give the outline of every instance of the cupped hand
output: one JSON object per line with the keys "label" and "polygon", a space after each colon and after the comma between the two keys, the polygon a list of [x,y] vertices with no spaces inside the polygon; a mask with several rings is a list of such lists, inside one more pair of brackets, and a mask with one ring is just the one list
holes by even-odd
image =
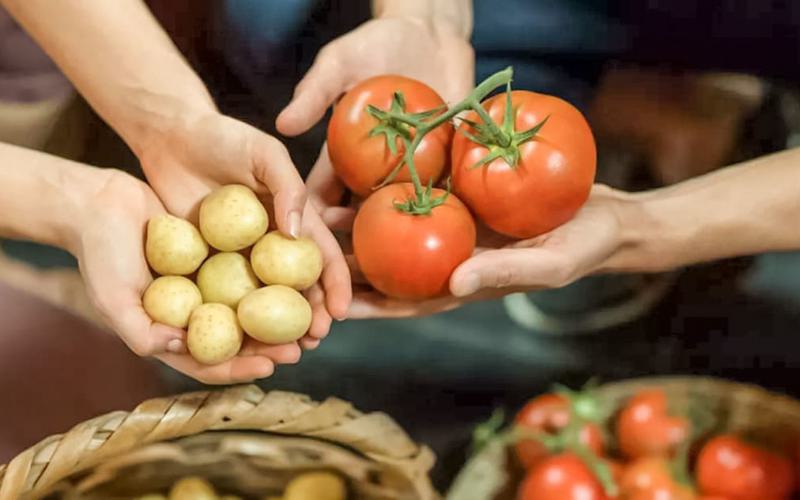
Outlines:
{"label": "cupped hand", "polygon": [[322,119],[326,111],[342,94],[361,81],[373,76],[385,74],[397,74],[422,81],[434,89],[449,103],[457,102],[468,95],[474,84],[474,53],[468,41],[445,26],[409,17],[385,17],[371,20],[325,46],[319,53],[311,68],[297,86],[293,98],[277,119],[277,128],[283,134],[293,136],[305,132]]}
{"label": "cupped hand", "polygon": [[[563,287],[585,276],[604,271],[614,255],[624,244],[623,229],[619,222],[618,212],[620,204],[626,203],[627,195],[602,185],[595,185],[588,201],[574,219],[545,235],[523,241],[512,241],[485,230],[481,233],[474,255],[458,267],[451,276],[450,285],[451,295],[421,302],[402,301],[387,297],[375,291],[363,288],[355,293],[349,316],[353,318],[405,317],[422,316],[454,309],[468,302],[498,298],[511,293]],[[353,282],[362,282],[354,259],[349,259],[353,266]]]}
{"label": "cupped hand", "polygon": [[78,235],[71,251],[77,258],[92,303],[105,321],[135,353],[141,356],[154,356],[187,375],[207,383],[233,383],[247,381],[268,376],[274,371],[275,364],[297,362],[301,350],[296,343],[277,346],[268,346],[248,338],[239,356],[223,364],[211,367],[198,364],[186,352],[184,330],[153,322],[143,309],[141,297],[152,279],[144,254],[145,227],[150,218],[165,211],[163,205],[147,185],[122,172],[111,170],[98,171],[96,175],[105,176],[92,198],[86,202],[85,215],[78,222]]}
{"label": "cupped hand", "polygon": [[270,210],[272,220],[283,233],[295,236],[307,235],[314,239],[322,251],[324,262],[324,270],[320,284],[307,294],[315,312],[309,338],[302,343],[314,346],[313,339],[320,339],[326,334],[333,318],[344,319],[351,300],[351,290],[349,274],[342,252],[334,237],[321,221],[318,214],[307,205],[304,185],[285,147],[275,138],[247,124],[217,113],[207,113],[192,117],[188,117],[149,144],[139,155],[147,179],[166,207],[172,213],[196,221],[197,209],[204,196],[217,187],[227,184],[243,184],[254,190]]}

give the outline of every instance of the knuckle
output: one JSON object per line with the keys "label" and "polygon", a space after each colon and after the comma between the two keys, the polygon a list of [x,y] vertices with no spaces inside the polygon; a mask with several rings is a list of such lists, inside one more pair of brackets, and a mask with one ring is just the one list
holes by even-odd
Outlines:
{"label": "knuckle", "polygon": [[513,283],[514,279],[514,274],[509,267],[501,267],[494,275],[492,281],[493,286],[499,288],[507,287]]}
{"label": "knuckle", "polygon": [[148,357],[152,355],[153,351],[151,343],[145,339],[137,337],[136,338],[128,339],[127,343],[129,347],[133,353],[140,357]]}

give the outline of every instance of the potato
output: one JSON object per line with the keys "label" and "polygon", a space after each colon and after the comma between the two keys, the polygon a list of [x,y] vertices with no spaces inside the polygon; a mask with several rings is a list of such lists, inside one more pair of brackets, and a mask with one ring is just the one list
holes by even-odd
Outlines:
{"label": "potato", "polygon": [[152,494],[141,495],[143,496],[136,497],[136,500],[168,500],[166,499],[168,498],[161,494],[155,493],[150,493]]}
{"label": "potato", "polygon": [[299,290],[305,290],[312,286],[320,277],[323,265],[322,256],[319,248],[313,240],[305,237],[294,239],[285,236],[277,231],[272,231],[261,238],[253,248],[250,257],[253,269],[260,280],[268,285],[284,285]]}
{"label": "potato", "polygon": [[170,491],[169,500],[217,500],[217,496],[213,487],[208,481],[203,478],[191,476],[183,478],[174,484]]}
{"label": "potato", "polygon": [[294,289],[281,285],[271,285],[251,292],[240,301],[237,312],[240,323],[245,332],[257,340],[269,344],[280,344],[294,341],[306,334],[311,322],[311,306],[303,296]]}
{"label": "potato", "polygon": [[261,286],[246,257],[234,252],[224,252],[215,255],[208,259],[201,267],[197,276],[197,283],[204,302],[209,303],[222,303],[235,309],[242,297]]}
{"label": "potato", "polygon": [[220,497],[219,496],[219,500],[241,500],[243,499],[239,496],[235,495],[224,495]]}
{"label": "potato", "polygon": [[153,280],[144,293],[142,301],[144,309],[153,321],[179,328],[186,328],[192,313],[203,302],[200,290],[194,283],[185,277],[177,276],[163,276]]}
{"label": "potato", "polygon": [[209,303],[198,306],[190,317],[187,338],[187,347],[193,358],[201,363],[209,365],[219,364],[233,358],[240,350],[243,339],[243,333],[233,309],[223,304]]}
{"label": "potato", "polygon": [[204,238],[210,245],[219,250],[229,252],[240,250],[252,245],[268,230],[268,213],[253,191],[242,185],[228,185],[217,189],[210,194],[202,201],[199,212],[200,230]]}
{"label": "potato", "polygon": [[287,486],[284,492],[283,500],[346,500],[346,486],[344,480],[337,475],[329,472],[313,472],[299,475],[292,480]]}
{"label": "potato", "polygon": [[162,275],[186,275],[195,272],[208,255],[209,249],[207,244],[196,227],[186,220],[168,214],[156,215],[148,221],[145,253],[148,263],[155,272]]}

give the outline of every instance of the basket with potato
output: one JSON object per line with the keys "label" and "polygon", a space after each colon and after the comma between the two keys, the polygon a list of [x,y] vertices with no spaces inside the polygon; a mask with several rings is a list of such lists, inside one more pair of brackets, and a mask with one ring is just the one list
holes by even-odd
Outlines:
{"label": "basket with potato", "polygon": [[143,306],[153,321],[187,330],[187,347],[194,360],[207,365],[220,364],[236,356],[242,347],[245,334],[267,345],[292,342],[305,335],[311,324],[312,308],[302,293],[316,283],[322,273],[323,261],[321,253],[315,242],[307,237],[290,238],[276,231],[269,232],[269,214],[253,191],[243,185],[226,185],[212,192],[202,201],[199,212],[199,228],[188,221],[168,214],[156,216],[148,222],[145,249],[146,258],[153,271],[159,275],[148,287],[143,296]]}
{"label": "basket with potato", "polygon": [[146,401],[130,412],[114,412],[79,424],[65,434],[47,438],[0,467],[0,500],[68,499],[229,500],[239,499],[324,500],[388,499],[429,500],[437,498],[427,475],[434,459],[430,450],[413,442],[395,422],[383,413],[361,413],[344,401],[334,398],[318,403],[298,394],[276,391],[265,393],[253,385],[246,385]]}

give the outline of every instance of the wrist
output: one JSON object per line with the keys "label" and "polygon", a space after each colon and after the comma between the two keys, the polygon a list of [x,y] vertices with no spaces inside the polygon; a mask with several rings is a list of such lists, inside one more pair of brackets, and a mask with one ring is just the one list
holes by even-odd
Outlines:
{"label": "wrist", "polygon": [[182,96],[159,94],[141,91],[130,97],[127,115],[128,119],[119,128],[120,133],[134,153],[140,160],[151,150],[161,147],[172,138],[180,134],[203,116],[219,112],[204,87],[195,91]]}
{"label": "wrist", "polygon": [[684,202],[671,196],[668,188],[644,193],[629,193],[621,191],[614,191],[612,209],[618,224],[618,246],[600,267],[599,272],[623,273],[638,272],[661,272],[677,268],[687,264],[690,258],[686,253],[691,253],[693,237],[690,231],[693,226],[684,219],[681,207]]}
{"label": "wrist", "polygon": [[373,2],[374,18],[400,18],[423,24],[444,35],[455,36],[467,40],[471,37],[473,25],[472,1],[468,0],[402,0],[398,1],[384,0]]}

